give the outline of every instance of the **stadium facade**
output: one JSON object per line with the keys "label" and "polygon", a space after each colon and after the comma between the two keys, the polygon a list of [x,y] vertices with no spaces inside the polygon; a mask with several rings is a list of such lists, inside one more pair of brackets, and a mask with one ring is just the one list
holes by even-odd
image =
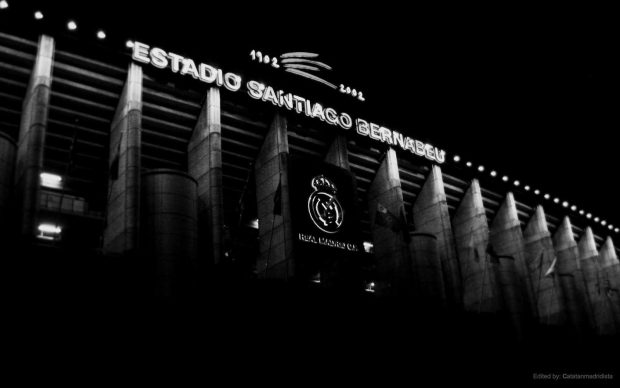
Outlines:
{"label": "stadium facade", "polygon": [[327,80],[314,70],[329,67],[310,53],[285,53],[271,58],[252,52],[252,71],[244,74],[174,53],[175,47],[159,48],[137,41],[123,54],[94,51],[86,42],[43,35],[36,38],[1,32],[0,37],[0,225],[3,243],[38,254],[72,252],[117,263],[141,263],[159,297],[170,300],[182,297],[210,278],[216,268],[234,263],[240,276],[265,281],[297,282],[380,297],[394,295],[410,297],[423,304],[474,314],[505,314],[518,334],[523,335],[530,321],[575,332],[615,336],[620,324],[620,263],[612,239],[578,215],[551,203],[543,209],[543,197],[456,162],[442,148],[364,118],[363,94]]}

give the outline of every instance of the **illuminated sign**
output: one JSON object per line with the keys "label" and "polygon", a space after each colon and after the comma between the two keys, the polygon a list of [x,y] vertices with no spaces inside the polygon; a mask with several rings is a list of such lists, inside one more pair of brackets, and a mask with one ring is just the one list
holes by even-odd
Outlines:
{"label": "illuminated sign", "polygon": [[321,174],[320,176],[313,177],[311,185],[314,190],[310,195],[308,199],[308,213],[315,226],[324,232],[329,233],[336,233],[342,224],[344,216],[343,209],[336,196],[337,189],[333,182]]}
{"label": "illuminated sign", "polygon": [[[249,96],[254,99],[269,102],[276,106],[323,121],[331,125],[340,127],[345,130],[351,129],[355,123],[356,133],[374,140],[398,147],[413,154],[441,164],[445,162],[446,156],[445,151],[431,145],[404,135],[398,132],[360,118],[353,120],[350,115],[330,107],[326,107],[319,103],[283,90],[276,90],[270,86],[254,80],[250,80],[245,84]],[[132,58],[140,63],[149,64],[160,69],[169,68],[174,73],[190,76],[205,83],[224,87],[234,93],[242,88],[242,77],[236,74],[224,71],[204,63],[197,63],[189,58],[138,42],[134,42]],[[308,68],[330,67],[313,59],[318,54],[299,52],[280,55],[282,65],[286,71],[298,74]],[[272,57],[264,56],[259,52],[253,52],[253,58],[274,67],[279,68],[279,62]],[[345,93],[354,95],[353,90],[339,86]],[[306,77],[310,76],[318,78],[308,73]],[[362,95],[356,91],[358,98]]]}

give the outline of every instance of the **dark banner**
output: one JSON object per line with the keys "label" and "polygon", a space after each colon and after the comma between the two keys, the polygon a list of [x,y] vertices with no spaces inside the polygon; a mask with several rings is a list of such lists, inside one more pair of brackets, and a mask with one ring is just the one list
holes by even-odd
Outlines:
{"label": "dark banner", "polygon": [[349,171],[330,164],[302,159],[293,159],[290,164],[289,175],[290,198],[295,245],[295,255],[299,267],[309,276],[331,276],[358,260],[363,251],[354,181],[354,177]]}

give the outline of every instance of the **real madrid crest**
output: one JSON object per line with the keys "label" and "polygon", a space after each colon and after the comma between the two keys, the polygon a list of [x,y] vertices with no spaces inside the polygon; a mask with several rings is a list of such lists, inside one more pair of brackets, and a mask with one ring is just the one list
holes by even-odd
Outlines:
{"label": "real madrid crest", "polygon": [[314,190],[310,195],[308,199],[308,210],[310,218],[317,227],[324,232],[329,233],[336,233],[342,224],[344,215],[343,209],[336,196],[337,188],[330,180],[323,175],[312,178],[311,185]]}

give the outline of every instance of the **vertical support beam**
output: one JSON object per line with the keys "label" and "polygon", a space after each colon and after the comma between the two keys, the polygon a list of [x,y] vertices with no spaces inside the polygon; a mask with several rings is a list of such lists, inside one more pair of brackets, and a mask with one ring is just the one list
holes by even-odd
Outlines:
{"label": "vertical support beam", "polygon": [[266,136],[255,163],[255,174],[258,218],[259,222],[259,258],[257,264],[257,273],[260,278],[287,280],[293,277],[295,273],[293,254],[293,234],[291,224],[291,215],[289,197],[288,170],[288,156],[287,121],[285,117],[277,113]]}
{"label": "vertical support beam", "polygon": [[507,278],[509,282],[508,288],[504,294],[506,296],[511,295],[515,296],[512,302],[514,306],[524,310],[521,312],[530,316],[537,316],[534,300],[534,296],[525,258],[524,245],[524,241],[515,201],[513,194],[508,192],[491,225],[490,234],[490,241],[495,253],[500,256],[499,260],[501,266],[500,270]]}
{"label": "vertical support beam", "polygon": [[525,257],[533,291],[534,303],[536,307],[539,323],[546,325],[564,325],[567,321],[566,310],[559,285],[554,276],[549,273],[554,265],[556,257],[546,219],[543,207],[538,205],[534,214],[528,223],[523,234],[524,239]]}
{"label": "vertical support beam", "polygon": [[36,229],[35,223],[39,208],[40,176],[43,164],[43,158],[51,90],[53,62],[55,42],[50,36],[42,35],[39,40],[38,49],[33,70],[22,106],[22,113],[17,148],[15,179],[15,194],[17,209],[20,216],[21,232],[22,237],[27,240],[34,236]]}
{"label": "vertical support beam", "polygon": [[453,223],[457,250],[460,261],[463,280],[463,297],[465,310],[475,312],[496,312],[502,309],[502,301],[499,291],[499,285],[492,265],[487,258],[486,250],[488,243],[489,233],[486,215],[478,181],[474,179],[469,187],[454,216]]}
{"label": "vertical support beam", "polygon": [[139,243],[140,208],[141,166],[141,133],[142,111],[142,86],[143,76],[141,67],[133,63],[129,65],[127,79],[112,121],[110,137],[110,157],[109,161],[110,175],[108,186],[108,197],[106,226],[104,232],[103,247],[104,253],[119,254],[132,254],[138,249]]}
{"label": "vertical support beam", "polygon": [[429,174],[413,206],[413,217],[414,227],[417,232],[429,233],[437,236],[437,247],[447,301],[449,305],[456,307],[462,307],[462,289],[460,267],[453,242],[454,240],[441,170],[439,166],[433,165]]}
{"label": "vertical support beam", "polygon": [[377,284],[376,291],[380,294],[409,294],[411,290],[411,268],[408,245],[405,241],[404,236],[408,231],[404,222],[404,203],[396,155],[394,149],[389,149],[379,167],[367,193],[371,228],[373,239],[375,256],[377,261]]}
{"label": "vertical support beam", "polygon": [[586,295],[589,300],[592,311],[591,322],[596,329],[598,334],[607,335],[615,334],[616,329],[610,301],[603,289],[603,285],[599,276],[599,258],[591,227],[587,227],[578,244],[580,267],[584,277],[586,289]]}
{"label": "vertical support beam", "polygon": [[569,321],[577,333],[584,333],[588,330],[589,324],[588,316],[587,312],[589,308],[587,300],[585,296],[585,290],[582,273],[579,266],[577,245],[572,231],[572,227],[569,218],[565,216],[554,236],[554,247],[557,257],[556,270],[554,275],[557,281],[559,282],[566,305]]}
{"label": "vertical support beam", "polygon": [[347,140],[345,136],[338,134],[334,139],[325,157],[325,162],[332,164],[350,171],[349,159],[348,156]]}
{"label": "vertical support beam", "polygon": [[5,133],[0,132],[0,244],[6,249],[13,241],[13,232],[12,222],[14,213],[13,198],[12,194],[13,188],[15,167],[16,151],[16,144],[14,140]]}
{"label": "vertical support beam", "polygon": [[202,242],[199,251],[201,256],[206,256],[207,264],[217,264],[222,260],[223,252],[223,238],[224,216],[222,174],[221,127],[220,92],[218,88],[212,87],[208,91],[197,122],[188,145],[188,167],[189,173],[197,182],[199,235],[207,237],[198,240]]}
{"label": "vertical support beam", "polygon": [[602,296],[606,298],[611,307],[616,327],[616,331],[620,331],[620,265],[613,242],[611,237],[607,237],[599,252],[599,258],[600,272],[599,277],[601,280],[602,285],[601,294],[606,293]]}

